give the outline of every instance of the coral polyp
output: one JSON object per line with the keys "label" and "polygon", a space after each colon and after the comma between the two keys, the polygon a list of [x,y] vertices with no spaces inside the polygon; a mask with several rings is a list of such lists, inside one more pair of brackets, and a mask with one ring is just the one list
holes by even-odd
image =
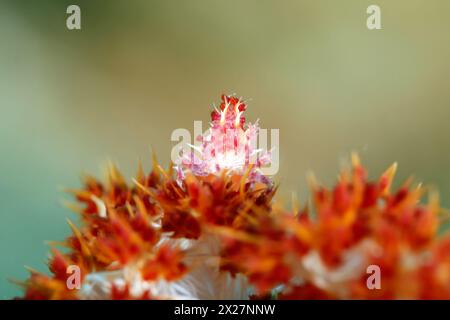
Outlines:
{"label": "coral polyp", "polygon": [[[71,206],[79,216],[79,223],[69,223],[73,233],[60,244],[64,249],[53,248],[49,262],[50,276],[31,269],[31,274],[24,284],[24,299],[239,299],[262,298],[297,299],[450,299],[450,236],[437,236],[443,215],[436,193],[430,192],[428,203],[421,202],[427,189],[408,181],[395,191],[391,188],[396,166],[392,166],[375,181],[370,181],[358,158],[354,154],[352,170],[343,170],[334,188],[328,189],[310,179],[312,206],[301,209],[286,210],[274,205],[277,188],[271,178],[263,175],[260,169],[270,162],[270,152],[258,150],[253,143],[258,125],[247,125],[243,113],[247,107],[243,100],[224,94],[220,107],[212,112],[210,131],[201,136],[201,146],[189,154],[183,154],[180,163],[165,170],[154,158],[151,172],[146,174],[140,165],[132,184],[126,181],[115,166],[110,166],[105,182],[85,176],[83,189],[69,190],[77,202]],[[375,290],[370,286],[368,270],[379,270],[381,275]],[[79,271],[79,284],[72,285],[73,275],[69,271],[74,265]]]}

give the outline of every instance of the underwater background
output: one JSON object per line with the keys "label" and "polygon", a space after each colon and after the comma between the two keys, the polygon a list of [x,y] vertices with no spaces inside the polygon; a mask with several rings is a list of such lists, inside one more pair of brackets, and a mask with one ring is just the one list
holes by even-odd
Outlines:
{"label": "underwater background", "polygon": [[[253,122],[259,119],[263,129],[280,128],[280,170],[274,180],[280,183],[279,197],[288,202],[293,191],[304,204],[308,198],[305,174],[312,170],[321,182],[329,186],[335,181],[339,167],[347,162],[351,151],[358,152],[371,177],[376,177],[394,161],[399,163],[396,186],[412,175],[418,180],[439,190],[443,207],[450,207],[450,41],[450,2],[446,0],[421,1],[417,0],[344,0],[270,1],[258,0],[130,1],[0,0],[0,299],[9,299],[20,294],[20,288],[7,279],[26,279],[24,264],[45,272],[46,240],[63,240],[69,233],[66,217],[76,220],[76,215],[60,203],[71,198],[63,193],[65,187],[78,187],[81,173],[90,173],[100,177],[108,160],[114,161],[129,177],[136,172],[139,158],[149,170],[151,150],[155,151],[161,163],[169,165],[171,148],[176,144],[169,139],[175,128],[193,129],[193,120],[203,120],[206,126],[213,103],[219,103],[220,93],[233,93],[250,99],[246,120]],[[82,30],[66,29],[66,7],[75,3],[81,7]],[[380,5],[382,12],[382,30],[368,30],[366,8],[371,4]]]}

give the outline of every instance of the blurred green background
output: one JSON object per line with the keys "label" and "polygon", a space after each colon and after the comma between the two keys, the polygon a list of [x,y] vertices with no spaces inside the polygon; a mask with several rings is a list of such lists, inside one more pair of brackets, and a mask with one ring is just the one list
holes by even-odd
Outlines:
{"label": "blurred green background", "polygon": [[[344,1],[328,0],[288,1],[239,0],[215,1],[105,1],[50,1],[0,0],[0,298],[5,299],[18,295],[21,291],[7,278],[26,279],[25,264],[44,271],[48,248],[43,241],[63,238],[70,232],[64,219],[77,217],[61,205],[61,187],[78,187],[81,172],[102,175],[102,166],[111,158],[130,177],[135,171],[139,157],[150,167],[150,146],[156,151],[161,162],[168,165],[171,147],[170,134],[176,128],[193,129],[193,120],[208,121],[212,102],[218,102],[221,93],[234,93],[252,99],[247,114],[249,121],[260,119],[262,128],[280,128],[280,170],[276,180],[281,183],[280,196],[288,200],[294,190],[304,202],[307,196],[304,174],[312,169],[322,182],[329,185],[335,180],[339,167],[352,150],[358,151],[374,178],[395,160],[399,162],[398,183],[412,174],[419,180],[439,188],[444,206],[450,207],[450,89],[450,25],[448,0]],[[78,4],[82,11],[82,31],[66,30],[66,9],[69,4]],[[382,9],[382,30],[369,31],[366,26],[366,7],[377,3]]]}

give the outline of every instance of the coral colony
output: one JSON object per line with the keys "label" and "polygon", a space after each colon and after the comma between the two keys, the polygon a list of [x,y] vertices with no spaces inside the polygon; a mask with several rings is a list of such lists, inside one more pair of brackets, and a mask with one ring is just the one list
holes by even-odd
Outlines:
{"label": "coral colony", "polygon": [[[213,112],[210,131],[202,137],[201,145],[194,152],[182,154],[178,165],[164,170],[154,158],[152,172],[145,174],[140,165],[132,184],[127,183],[115,167],[111,165],[105,183],[86,176],[82,190],[71,190],[79,204],[73,206],[80,216],[79,227],[69,221],[72,233],[57,249],[53,248],[49,262],[50,276],[31,269],[31,276],[23,283],[25,299],[370,299],[450,299],[450,235],[438,237],[437,232],[446,212],[440,209],[436,193],[429,193],[427,203],[419,202],[427,190],[408,181],[397,190],[390,190],[396,166],[392,166],[375,181],[368,180],[366,171],[354,154],[352,169],[342,172],[334,188],[328,189],[310,180],[312,208],[286,210],[272,204],[277,189],[271,179],[261,173],[261,168],[270,162],[270,153],[255,149],[251,142],[258,131],[258,125],[247,125],[243,116],[247,104],[233,96],[222,96],[221,107]],[[257,153],[256,161],[249,161]]]}

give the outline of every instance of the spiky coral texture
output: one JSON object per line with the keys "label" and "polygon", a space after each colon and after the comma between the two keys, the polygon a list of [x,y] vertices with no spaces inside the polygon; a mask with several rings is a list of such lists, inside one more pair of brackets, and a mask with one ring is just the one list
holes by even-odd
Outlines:
{"label": "spiky coral texture", "polygon": [[[212,113],[212,126],[220,131],[215,134],[227,140],[225,152],[233,151],[239,161],[225,162],[223,169],[217,154],[211,153],[210,142],[204,142],[201,152],[203,157],[194,163],[188,158],[174,171],[171,165],[166,172],[154,159],[152,172],[145,174],[140,166],[132,185],[128,184],[115,167],[111,166],[105,185],[92,177],[85,177],[83,190],[70,190],[82,206],[78,207],[81,220],[79,228],[69,221],[73,234],[63,242],[67,254],[53,248],[49,264],[51,277],[33,270],[25,284],[25,299],[208,299],[266,297],[275,291],[281,299],[367,298],[441,298],[450,299],[450,237],[437,238],[440,208],[435,194],[431,194],[428,204],[420,204],[425,189],[407,182],[396,192],[389,191],[396,166],[391,167],[376,181],[369,181],[357,157],[353,157],[353,170],[342,172],[336,186],[329,191],[311,180],[313,207],[310,213],[308,209],[288,211],[274,208],[272,200],[276,191],[272,181],[258,172],[261,162],[254,166],[245,160],[249,150],[242,114],[246,107],[239,98],[223,96],[221,108]],[[378,265],[382,271],[381,290],[369,290],[366,285],[368,265]],[[81,268],[82,286],[81,290],[71,290],[66,286],[68,265],[77,265]]]}

